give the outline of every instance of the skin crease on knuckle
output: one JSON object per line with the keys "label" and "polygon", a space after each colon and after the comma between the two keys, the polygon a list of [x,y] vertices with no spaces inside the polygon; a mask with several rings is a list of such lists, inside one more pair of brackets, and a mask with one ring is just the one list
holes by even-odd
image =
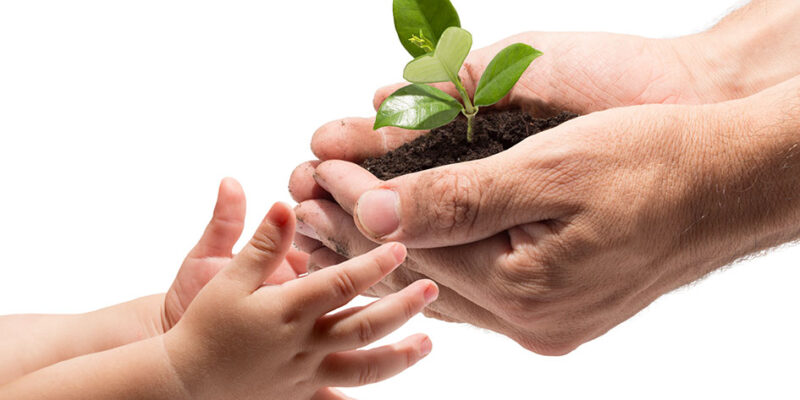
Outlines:
{"label": "skin crease on knuckle", "polygon": [[[270,235],[272,232],[268,233],[259,228],[254,234],[250,241],[250,244],[253,248],[266,256],[270,257],[276,254],[279,250],[281,244],[275,241],[274,237]],[[270,225],[269,230],[277,230],[278,228]]]}
{"label": "skin crease on knuckle", "polygon": [[[429,198],[413,203],[416,208],[414,215],[430,215],[422,221],[429,226],[419,229],[439,232],[446,230],[451,232],[465,228],[471,229],[474,224],[478,214],[482,187],[474,172],[468,168],[460,168],[455,171],[445,168],[441,168],[424,175],[418,186],[422,188],[427,188],[425,194],[418,194]],[[414,234],[415,228],[406,234]]]}

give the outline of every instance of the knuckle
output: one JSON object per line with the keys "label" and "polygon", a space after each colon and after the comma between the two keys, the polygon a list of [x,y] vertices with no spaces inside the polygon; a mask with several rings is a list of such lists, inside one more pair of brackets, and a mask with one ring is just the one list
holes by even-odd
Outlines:
{"label": "knuckle", "polygon": [[356,328],[356,333],[358,337],[358,340],[361,345],[366,345],[370,343],[374,340],[376,332],[372,323],[369,319],[362,319],[358,321]]}
{"label": "knuckle", "polygon": [[340,298],[348,298],[353,297],[358,294],[354,279],[352,277],[346,270],[338,269],[334,275],[332,281],[332,288],[337,296]]}
{"label": "knuckle", "polygon": [[250,245],[258,252],[266,256],[272,256],[278,253],[280,248],[280,243],[276,239],[275,235],[262,228],[256,231],[250,241]]}
{"label": "knuckle", "polygon": [[417,314],[419,310],[418,302],[413,300],[407,300],[403,301],[402,308],[402,315],[405,320],[409,320]]}
{"label": "knuckle", "polygon": [[418,203],[424,207],[427,202],[429,214],[428,222],[435,230],[454,230],[459,228],[470,227],[474,224],[477,217],[482,196],[482,190],[478,176],[474,169],[468,168],[460,168],[456,171],[451,171],[447,169],[435,170],[428,175],[422,187],[427,187],[432,201]]}
{"label": "knuckle", "polygon": [[358,382],[359,386],[362,386],[374,383],[380,380],[380,371],[377,364],[370,362],[363,365],[358,375]]}
{"label": "knuckle", "polygon": [[573,351],[581,344],[579,341],[571,339],[552,339],[542,338],[529,334],[515,339],[525,349],[544,356],[563,356]]}

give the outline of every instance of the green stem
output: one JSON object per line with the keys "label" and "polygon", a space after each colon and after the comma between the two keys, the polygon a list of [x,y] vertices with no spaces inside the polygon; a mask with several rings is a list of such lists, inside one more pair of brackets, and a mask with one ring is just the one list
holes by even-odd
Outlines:
{"label": "green stem", "polygon": [[459,78],[455,77],[453,81],[457,90],[461,96],[464,104],[464,108],[462,109],[462,113],[467,119],[467,141],[472,143],[473,135],[473,122],[474,118],[478,111],[478,107],[475,107],[472,103],[467,92]]}
{"label": "green stem", "polygon": [[474,118],[477,112],[476,108],[473,113],[470,114],[462,111],[462,113],[466,116],[467,120],[467,142],[472,142],[473,138],[473,124]]}

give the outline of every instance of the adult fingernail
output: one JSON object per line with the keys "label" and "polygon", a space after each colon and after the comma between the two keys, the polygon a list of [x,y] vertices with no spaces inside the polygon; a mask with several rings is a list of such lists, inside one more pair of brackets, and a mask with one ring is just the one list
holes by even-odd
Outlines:
{"label": "adult fingernail", "polygon": [[438,288],[436,284],[432,283],[430,283],[426,288],[423,294],[427,305],[428,304],[429,304],[435,300],[438,296]]}
{"label": "adult fingernail", "polygon": [[425,337],[420,345],[420,356],[423,357],[427,356],[432,350],[432,343],[430,339],[431,338]]}
{"label": "adult fingernail", "polygon": [[399,210],[399,197],[395,191],[384,189],[379,189],[366,192],[358,199],[356,210],[356,215],[360,224],[369,234],[375,238],[381,238],[394,232],[398,229],[400,222],[398,210]]}

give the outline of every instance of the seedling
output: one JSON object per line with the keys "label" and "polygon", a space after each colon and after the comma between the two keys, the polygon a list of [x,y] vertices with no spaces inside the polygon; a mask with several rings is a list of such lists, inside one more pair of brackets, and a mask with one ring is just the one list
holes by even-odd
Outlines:
{"label": "seedling", "polygon": [[[511,89],[534,59],[540,56],[541,52],[528,45],[521,43],[512,44],[502,50],[491,60],[479,81],[474,98],[470,98],[458,74],[472,46],[472,35],[461,27],[458,15],[450,0],[393,0],[393,9],[395,28],[402,45],[415,58],[405,66],[403,77],[412,84],[404,87],[392,94],[380,105],[373,129],[389,126],[418,130],[428,130],[447,124],[461,113],[467,118],[467,141],[471,142],[473,138],[473,121],[480,107],[490,106],[501,100]],[[462,102],[443,91],[425,84],[451,81],[459,94]]]}

